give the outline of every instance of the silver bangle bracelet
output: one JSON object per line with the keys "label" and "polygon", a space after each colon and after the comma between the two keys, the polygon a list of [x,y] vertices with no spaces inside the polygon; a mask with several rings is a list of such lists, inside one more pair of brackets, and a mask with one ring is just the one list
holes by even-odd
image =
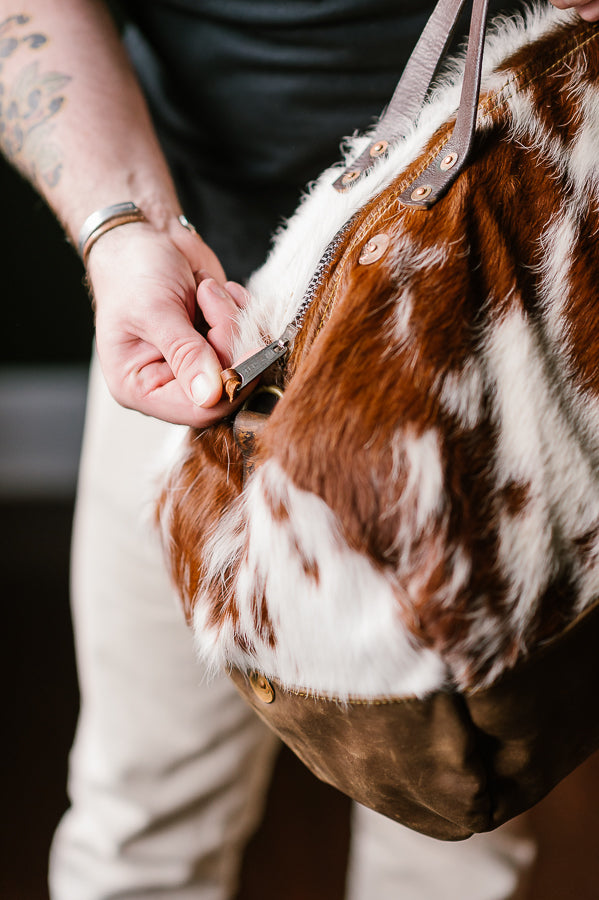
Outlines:
{"label": "silver bangle bracelet", "polygon": [[111,205],[95,211],[84,221],[79,234],[78,247],[81,258],[85,264],[92,246],[104,233],[123,224],[147,221],[146,216],[133,202],[129,201]]}

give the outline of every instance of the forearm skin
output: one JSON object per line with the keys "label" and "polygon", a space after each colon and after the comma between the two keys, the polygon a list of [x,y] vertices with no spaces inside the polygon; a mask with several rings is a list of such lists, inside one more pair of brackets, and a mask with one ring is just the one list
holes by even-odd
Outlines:
{"label": "forearm skin", "polygon": [[113,22],[103,3],[91,0],[0,0],[0,150],[34,185],[64,225],[67,235],[75,242],[82,223],[93,210],[129,199],[139,205],[153,224],[160,229],[182,211],[141,92]]}

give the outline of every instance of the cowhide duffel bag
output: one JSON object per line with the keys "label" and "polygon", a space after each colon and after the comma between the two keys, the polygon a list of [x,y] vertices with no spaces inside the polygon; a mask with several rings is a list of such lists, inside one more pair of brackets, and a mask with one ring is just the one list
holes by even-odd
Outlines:
{"label": "cowhide duffel bag", "polygon": [[[224,375],[230,395],[261,374],[260,386],[238,416],[201,432],[192,431],[159,502],[171,563],[200,655],[211,667],[225,667],[254,708],[318,776],[383,814],[436,838],[457,839],[492,828],[534,804],[599,745],[599,370],[599,28],[570,14],[539,6],[488,29],[478,90],[487,4],[475,0],[466,62],[454,61],[437,88],[426,90],[461,3],[441,0],[388,110],[372,135],[353,140],[355,163],[323,173],[250,283],[251,301],[241,317],[235,360],[262,345],[263,350]],[[269,416],[265,408],[276,393],[282,396]]]}

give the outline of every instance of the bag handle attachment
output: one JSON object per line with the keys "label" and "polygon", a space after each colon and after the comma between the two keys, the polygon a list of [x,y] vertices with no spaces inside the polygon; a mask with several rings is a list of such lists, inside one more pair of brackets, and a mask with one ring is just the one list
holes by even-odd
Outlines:
{"label": "bag handle attachment", "polygon": [[[435,73],[448,47],[466,0],[439,0],[408,62],[387,109],[376,128],[369,146],[333,184],[336,190],[343,192],[347,190],[386,153],[389,145],[403,138],[420,113]],[[451,137],[430,165],[400,196],[399,200],[403,205],[423,209],[430,208],[449,188],[468,162],[473,145],[480,89],[484,43],[488,10],[488,0],[473,0],[463,83],[458,112]]]}
{"label": "bag handle attachment", "polygon": [[[381,119],[369,147],[333,185],[338,191],[346,191],[385,152],[390,143],[403,137],[420,112],[435,72],[448,47],[465,0],[439,0],[404,71],[385,114]],[[476,123],[488,5],[488,0],[473,0],[464,78],[459,109],[452,135],[435,159],[398,199],[404,205],[422,209],[430,208],[448,189],[466,165],[472,148]],[[299,331],[317,288],[338,246],[351,222],[351,218],[335,236],[327,248],[309,284],[303,299],[293,319],[279,338],[250,357],[221,373],[225,393],[231,403],[243,388],[288,354]]]}

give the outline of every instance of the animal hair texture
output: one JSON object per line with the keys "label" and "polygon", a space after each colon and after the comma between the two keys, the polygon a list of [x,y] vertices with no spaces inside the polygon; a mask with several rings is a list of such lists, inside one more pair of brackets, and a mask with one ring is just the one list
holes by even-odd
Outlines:
{"label": "animal hair texture", "polygon": [[[452,60],[411,131],[345,194],[332,189],[339,165],[321,174],[279,235],[265,264],[249,281],[251,300],[240,319],[234,360],[277,337],[292,319],[324,251],[342,226],[355,217],[327,282],[315,300],[283,380],[285,392],[265,428],[255,470],[242,490],[241,458],[227,423],[190,434],[161,491],[159,516],[165,545],[202,660],[212,669],[256,669],[288,687],[337,698],[422,696],[439,689],[473,690],[491,684],[506,669],[556,636],[599,595],[599,254],[599,33],[574,15],[536,4],[521,15],[495,20],[487,35],[474,159],[446,196],[428,211],[403,208],[396,199],[452,121],[459,102],[463,57]],[[359,252],[377,232],[392,237],[388,251],[374,265],[359,265]],[[346,142],[346,161],[358,155],[370,139],[364,134]]]}

